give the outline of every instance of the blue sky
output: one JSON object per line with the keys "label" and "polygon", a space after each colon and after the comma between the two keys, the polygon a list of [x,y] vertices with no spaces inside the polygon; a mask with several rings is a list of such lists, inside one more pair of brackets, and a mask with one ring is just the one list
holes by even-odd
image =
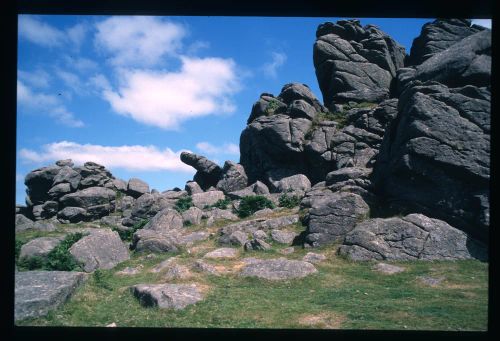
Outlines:
{"label": "blue sky", "polygon": [[[160,191],[183,186],[194,174],[194,170],[179,161],[180,152],[187,150],[204,155],[222,165],[225,160],[239,161],[239,139],[253,104],[264,91],[278,95],[282,86],[290,82],[306,83],[321,101],[321,96],[314,73],[312,50],[317,26],[326,21],[336,21],[342,18],[200,17],[74,16],[46,15],[21,15],[19,19],[17,101],[17,120],[16,203],[23,204],[25,196],[24,177],[29,171],[65,158],[72,158],[77,165],[90,160],[104,165],[117,177],[125,180],[138,176]],[[396,19],[364,18],[360,23],[377,25],[409,51],[412,41],[420,32],[422,25],[433,19]],[[482,21],[483,26],[491,25],[490,21]]]}

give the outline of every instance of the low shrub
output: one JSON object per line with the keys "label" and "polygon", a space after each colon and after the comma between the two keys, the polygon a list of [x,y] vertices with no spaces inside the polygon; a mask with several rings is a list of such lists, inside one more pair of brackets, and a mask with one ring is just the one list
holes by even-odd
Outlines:
{"label": "low shrub", "polygon": [[265,197],[260,195],[254,196],[247,196],[242,198],[237,212],[239,217],[242,218],[248,217],[257,211],[265,208],[269,208],[273,209],[275,206],[272,201]]}
{"label": "low shrub", "polygon": [[176,210],[180,213],[181,213],[187,210],[191,207],[193,206],[192,200],[191,196],[186,196],[188,197],[181,198],[176,201],[174,208]]}
{"label": "low shrub", "polygon": [[291,208],[299,206],[301,199],[299,196],[293,195],[289,195],[285,193],[283,193],[279,198],[279,205],[280,207]]}
{"label": "low shrub", "polygon": [[66,236],[64,240],[55,247],[47,256],[47,258],[43,268],[47,270],[62,271],[71,271],[75,270],[80,269],[80,266],[73,256],[70,254],[69,249],[70,247],[84,236],[82,233],[74,233]]}
{"label": "low shrub", "polygon": [[215,204],[209,206],[209,208],[213,208],[226,209],[229,204],[231,204],[231,200],[227,198],[223,199],[218,200]]}
{"label": "low shrub", "polygon": [[280,107],[280,103],[276,100],[271,100],[268,104],[266,108],[266,111],[267,115],[272,115],[276,109]]}
{"label": "low shrub", "polygon": [[59,243],[54,249],[49,252],[46,258],[36,256],[20,259],[17,264],[20,270],[30,270],[41,269],[51,271],[68,271],[79,270],[81,269],[80,265],[70,253],[69,250],[71,246],[83,237],[83,233],[74,233],[66,236],[64,240]]}
{"label": "low shrub", "polygon": [[18,260],[21,248],[24,243],[20,240],[16,239],[15,242],[15,259],[17,263],[17,259]]}
{"label": "low shrub", "polygon": [[113,228],[113,230],[117,232],[119,235],[122,241],[125,241],[130,242],[132,239],[134,233],[138,230],[143,228],[143,227],[150,221],[146,219],[142,219],[131,227],[130,229],[124,230]]}

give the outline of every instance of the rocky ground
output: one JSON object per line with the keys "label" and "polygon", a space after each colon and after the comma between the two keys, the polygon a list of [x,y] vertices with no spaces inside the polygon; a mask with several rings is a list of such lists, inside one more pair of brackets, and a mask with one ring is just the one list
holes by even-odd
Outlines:
{"label": "rocky ground", "polygon": [[[313,60],[324,101],[323,105],[305,84],[287,83],[278,96],[264,92],[253,106],[240,140],[241,163],[226,161],[222,167],[203,156],[185,152],[180,159],[197,170],[195,177],[181,188],[159,192],[140,179],[120,180],[103,166],[91,161],[76,167],[69,158],[30,172],[25,179],[27,190],[26,205],[16,207],[16,320],[22,324],[80,324],[86,317],[91,325],[99,324],[93,313],[106,314],[106,309],[80,312],[84,299],[103,299],[106,295],[92,297],[92,290],[107,290],[115,309],[134,299],[137,314],[147,314],[154,325],[168,325],[169,313],[160,313],[156,319],[148,311],[177,311],[187,319],[173,319],[185,326],[228,326],[233,305],[250,304],[257,310],[243,319],[243,325],[262,326],[267,308],[272,315],[279,303],[292,311],[289,322],[275,318],[276,326],[368,327],[374,324],[359,324],[359,309],[344,300],[359,294],[348,290],[358,280],[365,285],[358,288],[391,312],[382,328],[403,327],[395,322],[393,305],[413,307],[402,315],[415,330],[442,326],[437,306],[445,302],[431,299],[425,285],[449,300],[445,314],[464,322],[462,302],[470,302],[469,311],[476,319],[465,326],[479,330],[486,324],[483,310],[475,304],[486,301],[489,217],[491,31],[462,20],[448,19],[428,23],[414,42],[409,57],[393,39],[372,25],[362,27],[357,19],[319,25],[313,51]],[[236,284],[244,286],[240,294],[251,296],[260,289],[261,310],[230,292]],[[196,319],[198,309],[225,319],[208,321]],[[108,322],[123,325],[143,325],[126,318]],[[286,288],[300,293],[300,298],[275,293]],[[276,289],[271,299],[262,290],[268,286]],[[334,302],[341,304],[339,309],[319,309]],[[416,320],[437,319],[419,326]],[[225,302],[219,310],[213,307],[216,302]],[[404,286],[413,288],[404,295]]]}

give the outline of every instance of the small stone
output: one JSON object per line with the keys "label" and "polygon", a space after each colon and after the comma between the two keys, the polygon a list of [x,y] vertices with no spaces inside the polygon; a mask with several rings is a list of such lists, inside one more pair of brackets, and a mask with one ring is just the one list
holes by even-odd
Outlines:
{"label": "small stone", "polygon": [[294,247],[286,247],[288,248],[281,249],[279,252],[282,254],[287,255],[293,253],[294,253],[295,250]]}
{"label": "small stone", "polygon": [[106,327],[117,327],[117,325],[114,321],[113,323],[106,325]]}
{"label": "small stone", "polygon": [[273,230],[271,232],[271,238],[276,242],[284,244],[291,244],[297,235],[297,233],[289,231]]}
{"label": "small stone", "polygon": [[437,278],[429,276],[420,276],[418,277],[417,277],[420,281],[422,283],[429,286],[433,287],[438,285],[443,281],[446,279],[443,277],[437,277]]}
{"label": "small stone", "polygon": [[315,264],[325,260],[326,258],[327,257],[321,254],[310,252],[308,252],[303,258],[302,260],[307,262]]}
{"label": "small stone", "polygon": [[203,299],[202,293],[196,284],[192,284],[188,285],[184,284],[139,284],[131,287],[132,292],[135,297],[139,299],[140,303],[145,306],[158,306],[159,308],[168,309],[180,310],[185,308],[189,305],[195,304]]}
{"label": "small stone", "polygon": [[388,274],[392,274],[401,272],[405,271],[405,268],[389,264],[383,263],[378,263],[373,266],[373,270]]}
{"label": "small stone", "polygon": [[252,236],[253,234],[254,239],[259,239],[264,240],[268,239],[268,236],[266,232],[262,230],[258,230],[254,232],[253,232]]}
{"label": "small stone", "polygon": [[246,251],[253,250],[267,250],[271,249],[271,245],[265,242],[264,240],[260,239],[254,239],[245,243],[244,248]]}

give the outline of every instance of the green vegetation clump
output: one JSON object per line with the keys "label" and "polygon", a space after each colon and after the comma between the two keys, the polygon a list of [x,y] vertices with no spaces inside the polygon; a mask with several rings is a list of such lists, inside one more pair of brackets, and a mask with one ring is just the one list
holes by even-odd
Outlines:
{"label": "green vegetation clump", "polygon": [[301,199],[299,196],[293,195],[289,195],[285,193],[283,193],[279,198],[279,206],[282,207],[289,208],[293,208],[299,206]]}
{"label": "green vegetation clump", "polygon": [[134,233],[138,230],[143,228],[143,227],[150,221],[146,219],[142,219],[131,227],[131,228],[127,230],[123,230],[115,228],[112,229],[117,232],[119,235],[122,241],[131,241]]}
{"label": "green vegetation clump", "polygon": [[268,115],[272,115],[276,109],[280,107],[280,103],[276,100],[271,100],[268,104],[266,108],[266,112]]}
{"label": "green vegetation clump", "polygon": [[51,271],[68,271],[81,270],[80,265],[70,253],[69,248],[75,243],[83,237],[83,233],[75,233],[67,236],[48,254],[46,258],[35,256],[33,257],[20,259],[17,264],[20,270],[30,270],[41,269]]}
{"label": "green vegetation clump", "polygon": [[17,259],[18,260],[21,248],[24,243],[20,240],[16,239],[15,242],[15,259],[17,263]]}
{"label": "green vegetation clump", "polygon": [[96,269],[93,274],[93,280],[96,286],[107,290],[112,290],[112,288],[109,282],[109,279],[104,272],[100,269]]}
{"label": "green vegetation clump", "polygon": [[215,204],[209,206],[209,208],[213,208],[226,209],[227,207],[231,202],[231,200],[227,198],[223,199],[218,200]]}
{"label": "green vegetation clump", "polygon": [[260,195],[254,196],[248,196],[241,198],[240,205],[237,211],[239,217],[242,218],[248,217],[257,211],[265,208],[269,208],[273,209],[275,206],[272,201],[265,197]]}
{"label": "green vegetation clump", "polygon": [[193,206],[192,200],[191,196],[186,196],[188,197],[181,198],[176,201],[174,208],[176,210],[180,213],[181,213],[187,210],[191,207]]}

